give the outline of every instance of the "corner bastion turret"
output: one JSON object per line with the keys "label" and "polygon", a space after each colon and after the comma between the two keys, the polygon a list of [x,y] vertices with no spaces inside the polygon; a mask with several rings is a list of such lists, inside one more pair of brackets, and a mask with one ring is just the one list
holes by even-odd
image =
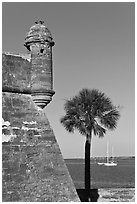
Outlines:
{"label": "corner bastion turret", "polygon": [[38,22],[33,26],[32,26],[25,40],[25,45],[29,51],[29,55],[23,54],[3,53],[2,56],[2,171],[3,175],[2,180],[2,202],[54,202],[65,201],[63,202],[79,201],[75,188],[64,161],[53,131],[47,118],[46,113],[46,106],[51,100],[54,93],[53,89],[52,68],[52,63],[51,50],[54,43],[52,39],[51,34],[43,24],[43,22]]}
{"label": "corner bastion turret", "polygon": [[30,30],[27,34],[26,38],[25,39],[25,46],[31,54],[31,71],[32,69],[31,78],[31,91],[32,99],[39,107],[43,108],[52,100],[52,96],[56,93],[53,90],[52,61],[52,46],[55,44],[52,37],[51,33],[47,27],[43,24],[45,22],[41,21],[36,21],[34,25],[30,28]]}

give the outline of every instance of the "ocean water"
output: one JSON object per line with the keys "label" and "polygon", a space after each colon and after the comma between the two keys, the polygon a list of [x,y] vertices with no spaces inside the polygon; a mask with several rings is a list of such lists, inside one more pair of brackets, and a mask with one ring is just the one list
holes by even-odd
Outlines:
{"label": "ocean water", "polygon": [[[116,157],[115,160],[116,161],[118,165],[113,167],[101,166],[96,163],[102,161],[98,158],[95,158],[91,160],[91,188],[135,188],[135,158],[133,157]],[[84,159],[65,159],[66,164],[71,176],[75,186],[77,189],[82,188],[84,188]]]}

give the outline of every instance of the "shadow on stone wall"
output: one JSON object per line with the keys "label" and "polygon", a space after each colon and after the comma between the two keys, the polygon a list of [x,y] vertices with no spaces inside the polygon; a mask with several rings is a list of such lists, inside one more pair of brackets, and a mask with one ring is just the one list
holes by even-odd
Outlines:
{"label": "shadow on stone wall", "polygon": [[[76,190],[81,201],[82,202],[89,202],[88,199],[88,195],[86,190],[84,189],[76,189]],[[99,198],[98,189],[90,189],[90,196],[91,202],[97,202],[98,198]]]}

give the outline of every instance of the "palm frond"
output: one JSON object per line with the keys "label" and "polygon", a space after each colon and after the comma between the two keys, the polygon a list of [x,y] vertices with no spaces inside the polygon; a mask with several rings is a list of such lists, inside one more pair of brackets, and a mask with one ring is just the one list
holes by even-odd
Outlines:
{"label": "palm frond", "polygon": [[101,126],[96,122],[95,124],[94,122],[93,131],[95,136],[98,135],[100,137],[104,137],[105,133],[106,133],[106,129]]}
{"label": "palm frond", "polygon": [[74,130],[74,126],[75,122],[71,119],[73,118],[71,118],[67,115],[63,116],[60,120],[60,121],[68,132],[72,132],[73,134]]}
{"label": "palm frond", "polygon": [[119,111],[114,108],[115,109],[113,109],[100,117],[100,121],[101,123],[102,124],[107,128],[112,130],[116,128],[118,119],[119,119],[120,115]]}

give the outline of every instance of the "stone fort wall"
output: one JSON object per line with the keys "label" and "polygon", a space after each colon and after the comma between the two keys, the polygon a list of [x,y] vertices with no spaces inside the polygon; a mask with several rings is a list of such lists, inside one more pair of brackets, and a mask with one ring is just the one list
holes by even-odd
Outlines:
{"label": "stone fort wall", "polygon": [[66,202],[75,201],[79,201],[74,185],[68,171],[51,127],[44,111],[37,106],[32,100],[30,86],[31,64],[29,55],[24,55],[4,53],[2,57],[3,70],[2,71],[2,137],[2,167],[3,171],[2,188],[3,189],[2,196],[3,202],[10,202],[14,201],[23,202],[51,202],[68,201]]}

